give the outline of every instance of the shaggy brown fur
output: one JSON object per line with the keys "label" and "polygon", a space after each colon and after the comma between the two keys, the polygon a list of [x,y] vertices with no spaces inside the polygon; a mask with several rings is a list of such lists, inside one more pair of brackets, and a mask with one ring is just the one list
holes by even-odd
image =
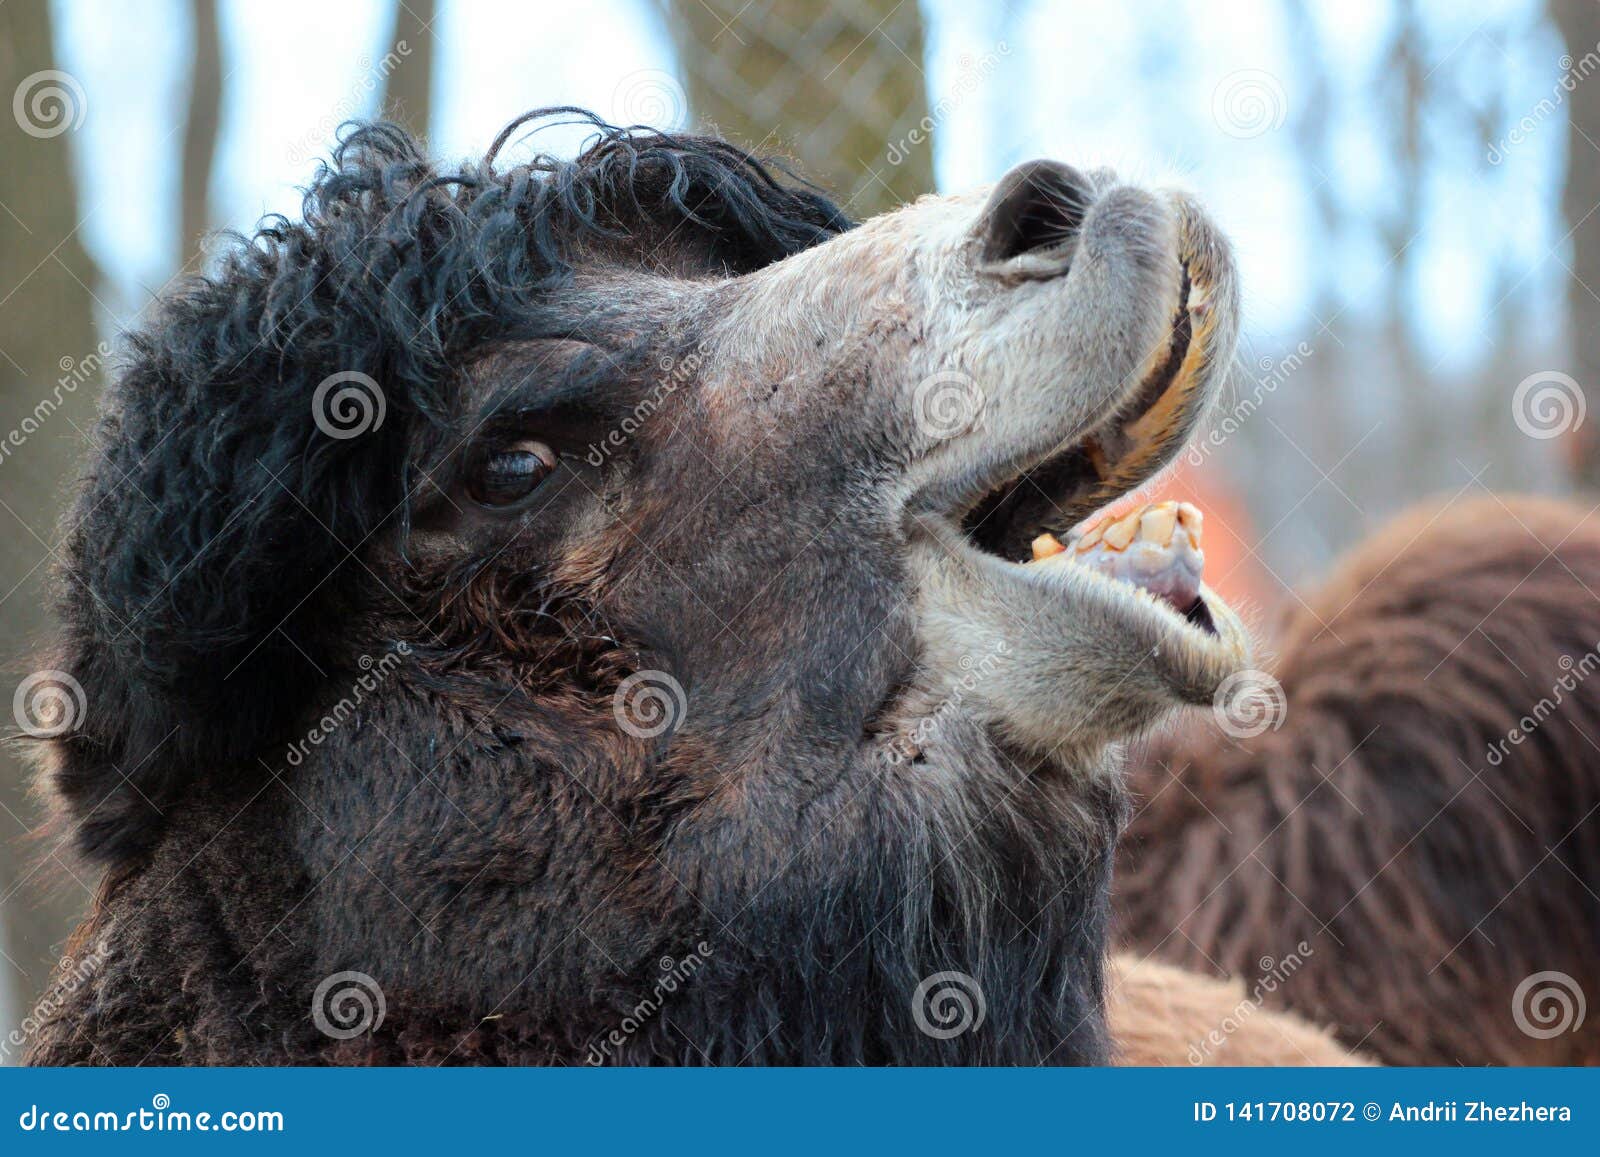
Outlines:
{"label": "shaggy brown fur", "polygon": [[1108,972],[1108,1021],[1116,1047],[1116,1063],[1126,1066],[1358,1066],[1371,1062],[1343,1047],[1328,1033],[1292,1014],[1265,1008],[1240,983],[1217,980],[1132,954],[1113,955]]}
{"label": "shaggy brown fur", "polygon": [[[1314,953],[1272,1000],[1333,1028],[1341,1040],[1394,1064],[1575,1064],[1600,1062],[1600,972],[1600,680],[1594,680],[1600,634],[1600,514],[1548,500],[1491,498],[1417,510],[1368,541],[1286,625],[1276,672],[1288,700],[1282,726],[1251,739],[1231,740],[1200,724],[1152,746],[1134,776],[1138,812],[1119,849],[1116,912],[1124,942],[1178,963],[1253,978],[1263,958],[1305,939]],[[1514,1017],[1513,999],[1523,979],[1545,970],[1565,973],[1584,991],[1591,1013],[1579,1027],[1540,1039],[1519,1027],[1518,1018],[1538,1029],[1560,1021],[1559,996],[1536,981]]]}

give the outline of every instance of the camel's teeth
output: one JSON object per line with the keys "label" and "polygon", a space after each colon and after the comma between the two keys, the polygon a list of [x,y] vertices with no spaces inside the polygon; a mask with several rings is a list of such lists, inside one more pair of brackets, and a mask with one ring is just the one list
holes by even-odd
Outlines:
{"label": "camel's teeth", "polygon": [[1102,537],[1106,546],[1119,551],[1125,550],[1132,541],[1139,527],[1141,512],[1135,509],[1106,528]]}
{"label": "camel's teeth", "polygon": [[1065,552],[1066,548],[1053,534],[1045,533],[1035,538],[1032,543],[1032,560],[1037,561]]}
{"label": "camel's teeth", "polygon": [[1203,517],[1201,511],[1191,503],[1184,502],[1177,505],[1177,521],[1189,534],[1191,545],[1198,549],[1202,539]]}
{"label": "camel's teeth", "polygon": [[1170,544],[1177,521],[1177,504],[1173,502],[1164,502],[1147,508],[1140,516],[1138,530],[1138,539],[1143,542],[1151,542],[1163,547]]}
{"label": "camel's teeth", "polygon": [[1187,612],[1199,596],[1205,556],[1196,543],[1200,513],[1191,504],[1165,501],[1129,511],[1122,516],[1090,527],[1069,557],[1110,577],[1130,584],[1169,604],[1180,612]]}

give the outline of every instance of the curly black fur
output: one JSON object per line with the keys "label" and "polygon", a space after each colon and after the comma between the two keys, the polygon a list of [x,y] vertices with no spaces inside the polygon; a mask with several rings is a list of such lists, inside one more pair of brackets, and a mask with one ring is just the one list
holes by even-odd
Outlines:
{"label": "curly black fur", "polygon": [[[462,361],[491,341],[565,335],[572,325],[566,311],[549,305],[585,254],[615,246],[733,273],[750,271],[849,227],[843,215],[817,191],[780,183],[766,166],[723,141],[615,129],[578,110],[548,109],[522,116],[502,133],[483,161],[444,175],[393,125],[350,130],[304,197],[304,221],[270,220],[210,277],[171,297],[129,342],[128,362],[100,431],[101,453],[68,520],[60,665],[75,673],[96,707],[55,784],[74,812],[79,849],[94,859],[116,863],[147,850],[160,831],[162,811],[197,777],[253,762],[263,743],[287,730],[301,703],[281,692],[334,663],[358,551],[386,524],[406,525],[415,481],[398,468],[409,445],[454,416],[447,388]],[[344,441],[319,435],[310,400],[319,381],[350,370],[382,382],[387,417],[370,435]],[[546,157],[500,172],[494,159],[518,129],[560,113],[592,123],[598,136],[575,161]]]}

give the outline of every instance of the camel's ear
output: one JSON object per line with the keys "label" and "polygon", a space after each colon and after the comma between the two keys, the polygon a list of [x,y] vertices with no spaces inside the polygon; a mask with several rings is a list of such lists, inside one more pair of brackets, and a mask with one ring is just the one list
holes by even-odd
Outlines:
{"label": "camel's ear", "polygon": [[[189,785],[208,777],[260,773],[254,756],[301,713],[330,661],[330,644],[343,637],[338,618],[358,550],[401,508],[401,419],[373,373],[288,376],[318,360],[279,357],[269,334],[241,324],[238,297],[269,290],[270,281],[212,286],[169,307],[159,325],[135,340],[132,363],[110,392],[97,450],[71,513],[58,581],[62,636],[49,665],[82,705],[73,727],[53,739],[50,775],[85,854],[117,862],[144,851],[160,828],[162,813]],[[329,424],[337,419],[367,423],[356,435]]]}

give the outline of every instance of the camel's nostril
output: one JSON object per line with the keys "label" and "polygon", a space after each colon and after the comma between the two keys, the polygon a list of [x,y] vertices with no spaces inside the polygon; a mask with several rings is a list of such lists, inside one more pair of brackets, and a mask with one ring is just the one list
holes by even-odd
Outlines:
{"label": "camel's nostril", "polygon": [[1092,202],[1092,185],[1078,170],[1058,162],[1040,160],[1026,163],[1011,170],[997,185],[984,210],[984,261],[1002,262],[1024,254],[1062,249],[1077,236]]}

